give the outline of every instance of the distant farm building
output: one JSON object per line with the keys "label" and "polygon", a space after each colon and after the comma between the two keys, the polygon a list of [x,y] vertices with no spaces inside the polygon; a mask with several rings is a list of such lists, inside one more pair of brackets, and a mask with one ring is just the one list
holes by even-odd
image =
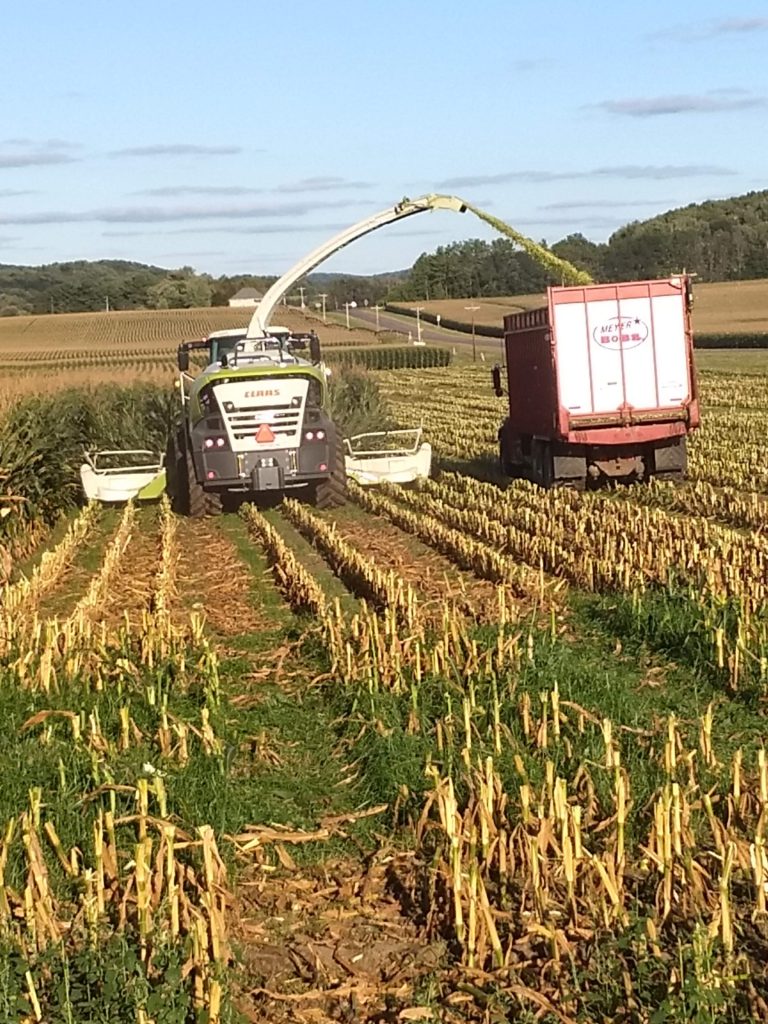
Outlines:
{"label": "distant farm building", "polygon": [[264,296],[254,288],[244,287],[235,293],[229,300],[229,307],[255,307]]}

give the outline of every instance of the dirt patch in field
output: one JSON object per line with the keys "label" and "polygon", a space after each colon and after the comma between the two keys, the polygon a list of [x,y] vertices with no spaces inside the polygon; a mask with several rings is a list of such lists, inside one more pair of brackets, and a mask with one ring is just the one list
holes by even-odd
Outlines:
{"label": "dirt patch in field", "polygon": [[300,1021],[305,1022],[397,1020],[402,1010],[413,1006],[416,992],[423,987],[423,981],[445,965],[447,953],[444,943],[426,941],[414,921],[404,913],[393,880],[402,868],[407,872],[409,855],[380,852],[365,861],[338,861],[304,869],[300,875],[281,869],[279,877],[256,868],[244,875],[238,887],[232,920],[237,922],[233,941],[243,949],[242,964],[246,983],[237,1000],[239,1010],[251,1021]]}
{"label": "dirt patch in field", "polygon": [[182,519],[178,521],[177,539],[179,555],[177,570],[177,600],[174,607],[174,615],[179,625],[185,624],[191,611],[203,612],[211,630],[223,637],[241,636],[268,627],[269,623],[251,601],[255,579],[241,559],[233,543],[222,533],[214,519]]}
{"label": "dirt patch in field", "polygon": [[496,585],[461,570],[446,557],[428,547],[384,519],[372,515],[365,519],[349,519],[339,516],[335,519],[336,528],[341,537],[371,559],[383,570],[392,569],[408,582],[424,600],[424,611],[428,614],[432,603],[438,615],[443,602],[451,601],[465,614],[482,622],[498,620],[498,598]]}

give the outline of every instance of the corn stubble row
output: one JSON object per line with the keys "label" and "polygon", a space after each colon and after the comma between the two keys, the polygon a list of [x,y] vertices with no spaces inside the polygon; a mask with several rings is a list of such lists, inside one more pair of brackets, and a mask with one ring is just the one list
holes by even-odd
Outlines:
{"label": "corn stubble row", "polygon": [[[541,990],[566,999],[573,966],[601,933],[619,934],[640,918],[644,953],[664,959],[680,928],[695,922],[694,937],[717,962],[715,983],[727,990],[741,970],[739,936],[745,927],[765,921],[768,875],[765,831],[768,811],[768,761],[764,750],[721,754],[713,743],[714,708],[697,721],[680,722],[673,716],[650,731],[618,728],[594,711],[562,699],[556,682],[535,695],[517,690],[519,673],[538,658],[533,633],[523,627],[509,589],[500,585],[499,625],[492,642],[478,643],[470,624],[446,603],[440,623],[422,617],[417,596],[411,598],[409,622],[398,615],[400,589],[389,585],[386,598],[347,617],[336,602],[324,605],[321,624],[337,684],[374,694],[384,690],[404,697],[409,707],[406,731],[429,737],[431,753],[425,766],[428,796],[418,818],[417,834],[430,909],[428,925],[438,935],[453,934],[466,966],[476,971],[518,972],[535,961],[548,977]],[[384,515],[421,507],[435,512],[439,483],[420,493],[392,489],[392,495],[354,489],[355,497],[368,509]],[[330,525],[305,508],[290,506],[289,515],[337,566],[346,555],[361,563]],[[654,793],[636,793],[627,759],[638,744],[657,781]],[[285,546],[280,577],[290,601],[290,550]],[[383,722],[362,719],[361,734],[383,730]],[[419,515],[392,518],[404,528],[417,528]],[[444,712],[435,714],[433,689],[442,688]],[[369,578],[382,573],[369,558]]]}
{"label": "corn stubble row", "polygon": [[[644,919],[641,955],[663,958],[680,921],[692,922],[697,978],[712,990],[726,991],[748,972],[739,952],[755,928],[764,934],[768,883],[765,834],[768,783],[765,751],[718,755],[712,744],[713,708],[695,727],[698,743],[682,737],[678,722],[668,721],[665,742],[655,741],[661,783],[650,802],[644,793],[642,823],[627,821],[640,810],[620,749],[628,741],[597,716],[565,709],[555,689],[544,693],[538,722],[523,697],[514,734],[504,733],[493,696],[490,712],[457,714],[453,723],[464,721],[461,770],[445,773],[437,756],[431,771],[433,790],[420,837],[438,860],[431,898],[436,927],[449,916],[467,964],[477,969],[506,969],[530,957],[533,946],[565,976],[573,969],[577,944]],[[435,522],[589,590],[629,590],[641,602],[644,593],[674,584],[697,607],[710,640],[710,656],[736,689],[746,671],[765,684],[767,659],[765,522],[768,505],[764,450],[768,389],[764,378],[704,379],[707,423],[690,444],[693,482],[682,488],[656,483],[611,495],[544,492],[518,481],[504,492],[468,477],[445,474],[418,493],[395,490],[366,497],[365,505],[420,537],[420,522]],[[432,371],[434,387],[424,388],[414,373],[406,385],[383,382],[396,413],[406,423],[420,397],[428,436],[440,458],[484,466],[497,460],[496,432],[504,410],[464,368],[454,371]],[[605,746],[605,764],[563,764],[562,749],[574,750],[583,732],[599,732]],[[520,730],[528,745],[548,752],[535,785],[520,753]],[[611,792],[611,799],[597,810],[594,784],[584,780],[602,774],[601,793]],[[447,727],[436,724],[436,746],[442,755]],[[754,1018],[766,1015],[765,1002],[753,1003]],[[518,780],[511,784],[508,762],[511,753]],[[487,734],[484,750],[476,750],[478,732]]]}
{"label": "corn stubble row", "polygon": [[[768,411],[768,385],[765,377],[704,375],[701,388],[706,408],[705,426],[689,440],[691,482],[683,486],[661,483],[610,492],[579,494],[566,491],[542,492],[521,480],[511,483],[503,494],[471,477],[443,477],[440,486],[430,484],[425,497],[400,496],[399,504],[413,509],[413,515],[427,515],[494,548],[593,590],[613,588],[641,594],[646,588],[669,585],[689,590],[691,605],[697,605],[718,664],[730,673],[732,687],[738,687],[746,671],[765,680],[768,631],[766,624],[766,542],[763,530],[768,506],[768,482],[764,453],[765,422]],[[482,474],[493,473],[497,460],[496,430],[504,414],[504,403],[488,394],[487,374],[462,369],[430,371],[430,386],[422,390],[417,374],[405,374],[404,382],[382,381],[396,415],[408,419],[410,406],[422,395],[427,433],[438,454],[452,465],[465,459]]]}
{"label": "corn stubble row", "polygon": [[[524,949],[547,969],[547,990],[554,999],[578,947],[605,930],[620,931],[636,914],[644,917],[647,950],[661,954],[668,933],[692,917],[700,921],[702,940],[724,953],[723,986],[736,970],[738,928],[744,920],[764,914],[768,879],[763,836],[768,783],[765,753],[720,764],[712,743],[712,712],[701,720],[693,747],[673,718],[660,736],[645,738],[657,758],[660,783],[640,826],[632,820],[636,799],[622,753],[634,739],[590,711],[561,700],[556,684],[535,697],[517,691],[516,678],[538,656],[532,636],[521,624],[509,575],[499,587],[499,621],[492,642],[479,643],[470,624],[446,602],[440,621],[422,616],[417,595],[346,545],[327,522],[300,506],[289,506],[293,520],[320,545],[341,574],[345,558],[376,600],[351,616],[329,601],[277,532],[252,508],[243,513],[249,528],[269,552],[277,580],[294,608],[319,616],[338,686],[403,695],[410,708],[407,730],[428,735],[432,752],[425,767],[428,793],[417,830],[433,904],[428,926],[438,934],[453,933],[468,969],[516,972]],[[156,942],[186,937],[198,1005],[217,1019],[221,996],[215,968],[226,961],[226,878],[211,830],[201,827],[195,836],[169,821],[161,774],[138,780],[131,794],[117,791],[104,772],[111,754],[138,742],[137,727],[126,702],[117,734],[109,736],[95,716],[40,714],[25,724],[44,744],[61,728],[93,756],[97,803],[92,850],[65,849],[34,793],[29,808],[7,825],[0,863],[6,864],[11,843],[22,842],[27,864],[24,890],[5,884],[2,924],[28,950],[62,939],[74,912],[84,941],[94,942],[105,925],[134,928],[149,963]],[[14,635],[37,654],[20,674],[9,649],[4,652],[20,684],[51,691],[85,676],[93,688],[135,685],[139,673],[169,657],[185,672],[191,648],[201,652],[194,671],[203,672],[215,700],[217,677],[215,656],[205,646],[199,621],[179,636],[169,618],[176,562],[176,521],[164,505],[152,609],[135,637],[127,623],[114,638],[93,629],[99,602],[119,567],[135,514],[126,507],[99,570],[65,629],[46,623]],[[212,758],[221,753],[205,707],[198,723],[174,721],[163,706],[162,687],[146,683],[146,699],[157,706],[157,756],[183,764],[195,742]],[[65,555],[53,552],[33,583],[7,596],[5,614],[18,607],[30,618]],[[80,902],[64,908],[51,895],[50,862],[81,888]],[[444,689],[444,712],[425,711],[422,696],[436,679]],[[367,493],[378,512],[409,507],[406,500]],[[88,510],[61,542],[66,552],[88,529]],[[132,835],[130,867],[120,867],[127,831]],[[36,674],[35,662],[48,652],[52,669]],[[544,578],[537,571],[525,570],[535,586]],[[535,597],[547,607],[547,585]],[[363,729],[379,730],[380,722],[368,721]],[[98,657],[78,661],[84,649]]]}
{"label": "corn stubble row", "polygon": [[[697,744],[691,748],[673,716],[656,738],[659,786],[644,817],[645,834],[630,836],[628,823],[636,801],[629,772],[623,767],[622,748],[628,737],[592,713],[561,700],[557,688],[540,693],[537,708],[528,694],[517,695],[510,681],[522,664],[535,659],[536,651],[503,621],[494,649],[481,650],[461,621],[446,608],[444,624],[430,636],[410,630],[406,643],[398,643],[398,618],[384,607],[378,617],[366,609],[347,623],[336,605],[323,624],[338,681],[373,692],[383,687],[411,696],[410,731],[429,730],[435,753],[426,769],[433,787],[419,825],[419,842],[434,858],[431,926],[440,933],[450,926],[469,967],[485,970],[515,967],[522,947],[534,943],[539,956],[559,969],[570,968],[572,947],[604,930],[619,930],[639,914],[646,918],[644,941],[650,953],[661,952],[665,932],[692,918],[701,921],[701,940],[722,950],[727,960],[735,956],[735,919],[744,915],[744,891],[749,891],[747,918],[763,919],[768,882],[764,829],[768,782],[765,752],[761,750],[752,764],[745,765],[739,750],[728,765],[719,762],[712,743],[713,708],[697,724]],[[455,680],[457,693],[446,687],[446,714],[434,721],[421,714],[420,690],[429,677]],[[355,491],[367,508],[387,514],[398,503],[376,493]],[[584,757],[584,749],[603,748],[599,762]],[[518,782],[510,786],[508,763],[511,754]],[[425,501],[425,494],[408,495],[414,506]],[[320,523],[326,546],[333,528]],[[733,907],[733,890],[739,891],[739,906]],[[317,518],[302,509],[305,522]]]}
{"label": "corn stubble row", "polygon": [[[514,968],[531,955],[549,964],[550,982],[561,972],[565,990],[580,944],[628,927],[631,920],[643,920],[645,953],[659,956],[681,923],[697,922],[711,947],[723,951],[722,985],[745,968],[745,959],[737,966],[739,937],[755,923],[765,926],[768,888],[768,860],[765,835],[767,784],[765,750],[747,768],[738,752],[731,765],[719,765],[710,741],[712,711],[699,722],[699,745],[688,748],[671,717],[667,725],[667,738],[658,755],[661,782],[640,825],[629,821],[635,799],[630,773],[623,767],[620,742],[608,722],[580,718],[582,711],[563,707],[556,689],[542,695],[539,716],[521,701],[516,722],[498,728],[494,717],[476,704],[467,710],[457,736],[461,770],[447,773],[436,764],[428,767],[433,787],[419,825],[419,842],[437,860],[432,882],[432,925],[437,932],[449,919],[468,967],[484,970]],[[602,762],[577,761],[572,752],[583,743],[585,730],[604,745]],[[517,786],[502,777],[496,764],[512,751]],[[525,761],[533,749],[544,779],[536,785]],[[712,781],[718,769],[720,784],[730,783],[727,791],[712,792]],[[488,733],[483,751],[474,752],[482,733]],[[602,775],[601,798],[595,796],[597,777]]]}
{"label": "corn stubble row", "polygon": [[[110,766],[115,757],[150,745],[158,764],[184,767],[195,754],[220,762],[224,750],[213,723],[219,700],[218,660],[204,636],[202,618],[194,612],[187,627],[178,627],[172,615],[178,557],[177,521],[166,498],[161,505],[157,560],[150,599],[139,624],[132,626],[128,616],[118,629],[109,630],[100,615],[121,570],[125,553],[136,525],[134,505],[127,504],[98,569],[80,600],[65,620],[45,619],[38,614],[42,598],[55,587],[74,552],[88,539],[98,513],[89,505],[75,518],[59,544],[42,557],[34,571],[3,592],[3,660],[6,685],[21,686],[38,695],[111,690],[121,702],[111,724],[101,721],[97,704],[91,712],[50,708],[37,711],[21,726],[21,733],[44,748],[61,743],[91,767],[87,781],[80,770],[77,785],[84,786],[83,811],[88,839],[66,849],[46,804],[53,803],[39,787],[30,790],[28,808],[3,823],[0,844],[0,935],[30,958],[51,946],[97,946],[108,933],[127,930],[136,938],[141,959],[152,974],[154,950],[171,943],[182,943],[188,954],[183,976],[189,977],[195,1006],[211,1022],[219,1021],[222,999],[220,968],[230,957],[225,924],[229,884],[212,827],[204,824],[187,829],[170,815],[162,771],[149,763],[132,785],[116,784]],[[168,710],[169,686],[198,689],[205,696],[197,718],[180,719]],[[25,980],[34,1019],[42,1020],[33,966]],[[134,717],[137,704],[149,709],[153,726],[141,728]],[[59,759],[59,782],[63,792],[70,788],[66,765]]]}

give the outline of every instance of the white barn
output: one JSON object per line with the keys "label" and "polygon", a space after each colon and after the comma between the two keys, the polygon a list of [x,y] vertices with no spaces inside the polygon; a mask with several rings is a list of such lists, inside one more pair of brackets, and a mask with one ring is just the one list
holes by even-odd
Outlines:
{"label": "white barn", "polygon": [[255,307],[264,296],[254,288],[244,287],[234,294],[229,300],[229,307]]}

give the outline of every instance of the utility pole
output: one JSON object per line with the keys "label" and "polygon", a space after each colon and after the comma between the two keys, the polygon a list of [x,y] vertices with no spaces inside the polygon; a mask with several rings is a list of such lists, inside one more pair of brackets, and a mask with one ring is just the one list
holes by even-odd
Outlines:
{"label": "utility pole", "polygon": [[106,312],[110,312],[109,297],[107,294],[106,298],[105,309]]}
{"label": "utility pole", "polygon": [[476,362],[476,347],[475,324],[475,312],[481,308],[477,305],[472,305],[470,306],[465,306],[464,309],[472,312],[472,342],[473,362]]}
{"label": "utility pole", "polygon": [[349,313],[350,303],[346,301],[344,304],[346,316],[346,326],[349,331],[350,325]]}
{"label": "utility pole", "polygon": [[422,332],[420,318],[420,314],[424,307],[416,307],[415,312],[416,312],[417,330],[417,338],[420,343],[422,339]]}
{"label": "utility pole", "polygon": [[304,296],[305,286],[299,286],[298,289],[300,293],[300,308],[303,310],[305,307]]}
{"label": "utility pole", "polygon": [[380,321],[379,312],[381,308],[377,303],[374,307],[376,318],[376,333],[379,333],[380,327]]}
{"label": "utility pole", "polygon": [[324,323],[328,322],[326,321],[326,301],[328,293],[321,293],[319,296],[322,301],[322,318]]}

